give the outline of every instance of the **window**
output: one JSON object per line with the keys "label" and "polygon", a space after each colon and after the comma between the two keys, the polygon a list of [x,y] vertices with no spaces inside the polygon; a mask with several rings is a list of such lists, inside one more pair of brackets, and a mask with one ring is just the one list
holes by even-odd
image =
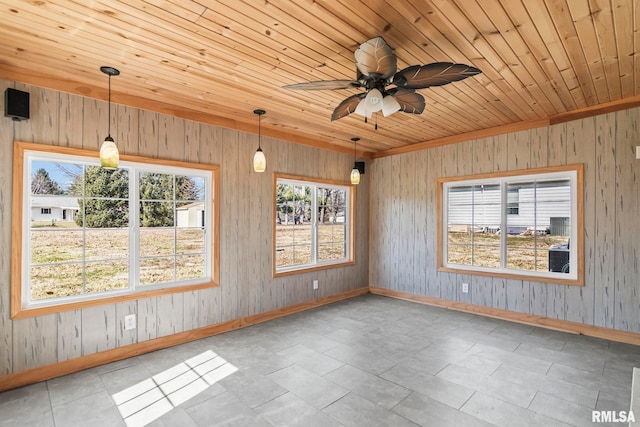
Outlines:
{"label": "window", "polygon": [[274,277],[299,271],[326,268],[353,263],[353,187],[346,184],[285,175],[276,175],[274,182],[275,205],[274,212]]}
{"label": "window", "polygon": [[93,305],[159,294],[199,289],[216,285],[218,276],[217,205],[214,201],[218,176],[218,167],[122,155],[119,169],[109,170],[101,168],[97,154],[91,151],[17,142],[15,147],[14,192],[18,215],[14,215],[14,253],[20,255],[20,262],[12,266],[12,314],[14,318],[35,315]]}
{"label": "window", "polygon": [[519,188],[515,187],[510,187],[507,192],[507,215],[519,215]]}
{"label": "window", "polygon": [[576,165],[478,176],[440,179],[438,192],[441,223],[438,232],[440,270],[482,274],[503,277],[516,277],[531,280],[579,285],[583,285],[582,234],[582,165]]}

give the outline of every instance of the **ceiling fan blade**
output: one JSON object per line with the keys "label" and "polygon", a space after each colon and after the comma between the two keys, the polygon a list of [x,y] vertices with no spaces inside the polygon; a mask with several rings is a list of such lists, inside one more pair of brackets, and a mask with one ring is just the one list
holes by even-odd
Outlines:
{"label": "ceiling fan blade", "polygon": [[440,86],[482,73],[479,69],[463,64],[444,62],[437,62],[421,66],[417,65],[408,67],[396,73],[393,79],[393,84],[401,88],[414,89],[420,89],[432,86]]}
{"label": "ceiling fan blade", "polygon": [[425,100],[423,96],[411,89],[396,88],[388,91],[388,94],[394,97],[394,98],[400,105],[400,111],[413,114],[420,114],[424,111],[425,105]]}
{"label": "ceiling fan blade", "polygon": [[354,112],[361,100],[366,97],[366,93],[360,93],[349,97],[342,101],[335,109],[331,117],[331,121],[337,120],[350,114]]}
{"label": "ceiling fan blade", "polygon": [[361,44],[359,48],[355,51],[355,57],[357,69],[365,76],[375,76],[384,79],[390,78],[397,72],[397,59],[391,48],[382,37],[377,36]]}
{"label": "ceiling fan blade", "polygon": [[333,90],[344,89],[357,88],[361,87],[360,82],[352,80],[324,80],[320,81],[316,81],[293,84],[282,86],[286,89],[299,90]]}

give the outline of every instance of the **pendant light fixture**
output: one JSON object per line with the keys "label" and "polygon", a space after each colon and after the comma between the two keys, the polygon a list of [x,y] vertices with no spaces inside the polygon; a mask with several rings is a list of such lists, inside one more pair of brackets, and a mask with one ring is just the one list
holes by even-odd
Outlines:
{"label": "pendant light fixture", "polygon": [[267,112],[261,109],[257,109],[252,112],[258,116],[259,126],[259,132],[258,136],[259,146],[255,154],[254,155],[253,162],[254,172],[264,172],[266,169],[266,158],[261,148],[261,116]]}
{"label": "pendant light fixture", "polygon": [[108,66],[103,66],[99,69],[109,76],[108,95],[108,134],[101,146],[100,151],[100,156],[101,166],[106,169],[114,169],[118,168],[119,160],[119,151],[113,139],[110,134],[111,99],[111,77],[119,75],[120,73],[118,69]]}
{"label": "pendant light fixture", "polygon": [[356,185],[360,183],[360,172],[357,163],[356,143],[361,138],[355,137],[351,138],[351,139],[354,143],[354,166],[351,172],[350,179],[351,184]]}

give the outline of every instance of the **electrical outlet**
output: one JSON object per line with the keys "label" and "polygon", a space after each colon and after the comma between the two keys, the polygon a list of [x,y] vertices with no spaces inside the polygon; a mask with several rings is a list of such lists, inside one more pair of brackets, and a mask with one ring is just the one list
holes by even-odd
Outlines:
{"label": "electrical outlet", "polygon": [[315,279],[313,281],[313,289],[316,290],[317,290],[319,285],[318,286],[318,281],[319,280]]}
{"label": "electrical outlet", "polygon": [[136,316],[135,314],[131,314],[124,317],[124,329],[127,330],[132,330],[136,328]]}
{"label": "electrical outlet", "polygon": [[467,283],[462,283],[462,292],[464,293],[468,293],[469,291],[469,284]]}

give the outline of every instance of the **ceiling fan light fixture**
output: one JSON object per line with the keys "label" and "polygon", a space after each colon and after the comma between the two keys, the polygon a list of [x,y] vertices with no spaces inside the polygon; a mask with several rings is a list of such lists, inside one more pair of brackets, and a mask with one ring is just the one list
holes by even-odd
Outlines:
{"label": "ceiling fan light fixture", "polygon": [[376,112],[382,110],[383,98],[382,93],[377,89],[370,89],[366,97],[365,101],[367,105],[367,109],[372,112]]}
{"label": "ceiling fan light fixture", "polygon": [[354,112],[362,116],[367,118],[371,118],[372,114],[372,112],[367,110],[367,106],[366,99],[362,99],[358,104]]}
{"label": "ceiling fan light fixture", "polygon": [[382,103],[382,112],[384,117],[388,117],[401,109],[401,106],[395,98],[391,95],[386,95],[388,96],[384,96]]}
{"label": "ceiling fan light fixture", "polygon": [[369,90],[366,97],[359,103],[354,112],[358,114],[367,118],[371,118],[373,113],[376,112],[381,111],[383,107],[383,98],[382,94],[379,90],[374,88]]}

